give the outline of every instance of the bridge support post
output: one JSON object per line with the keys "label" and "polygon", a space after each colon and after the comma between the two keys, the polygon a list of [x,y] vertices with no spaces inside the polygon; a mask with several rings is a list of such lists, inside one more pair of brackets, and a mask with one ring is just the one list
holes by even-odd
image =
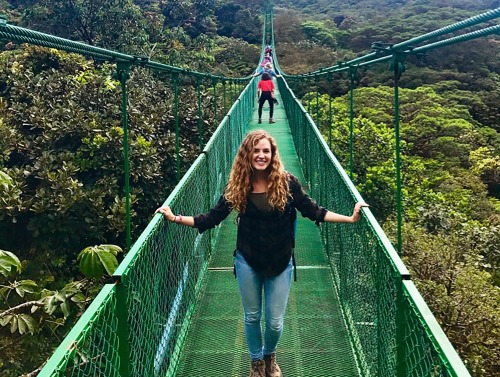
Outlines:
{"label": "bridge support post", "polygon": [[123,131],[124,165],[124,180],[126,223],[126,250],[129,251],[131,244],[131,225],[130,202],[130,185],[129,156],[128,126],[127,92],[126,83],[129,77],[129,71],[131,64],[127,62],[118,62],[117,67],[116,76],[120,82],[122,95],[122,123]]}
{"label": "bridge support post", "polygon": [[406,362],[407,346],[405,342],[405,328],[406,323],[405,316],[405,309],[403,293],[403,283],[402,279],[397,281],[397,297],[396,320],[396,348],[397,356],[396,354],[397,370],[397,377],[406,377]]}
{"label": "bridge support post", "polygon": [[212,77],[213,95],[213,107],[214,115],[213,124],[216,126],[218,124],[217,117],[217,79],[214,77],[213,79]]}
{"label": "bridge support post", "polygon": [[202,81],[201,77],[197,77],[197,104],[198,116],[198,120],[197,125],[198,123],[199,141],[199,149],[200,153],[202,152],[204,147],[203,144],[203,123],[202,119],[203,115],[202,109],[201,94],[201,85]]}
{"label": "bridge support post", "polygon": [[320,129],[321,129],[320,123],[319,110],[319,76],[316,76],[315,79],[315,87],[316,91],[315,95],[316,105],[315,111],[316,119],[316,124],[319,130]]}
{"label": "bridge support post", "polygon": [[[405,69],[406,54],[402,52],[395,52],[393,55],[392,66],[394,73],[394,117],[395,137],[396,159],[396,182],[397,186],[396,193],[397,215],[397,251],[400,256],[402,253],[402,193],[401,170],[400,132],[400,117],[399,94],[399,80]],[[397,279],[397,286],[396,332],[397,366],[397,377],[406,377],[406,356],[405,333],[405,315],[403,301],[403,285],[402,279]]]}
{"label": "bridge support post", "polygon": [[224,115],[228,114],[227,113],[226,98],[226,80],[224,79],[222,80],[223,92],[223,107]]}
{"label": "bridge support post", "polygon": [[328,84],[329,90],[328,92],[329,96],[329,100],[328,119],[328,123],[329,127],[328,142],[329,149],[331,150],[332,146],[332,94],[333,96],[332,89],[332,83],[333,77],[332,73],[329,73],[327,77],[328,77],[329,86]]}
{"label": "bridge support post", "polygon": [[129,331],[128,314],[129,312],[126,288],[121,280],[121,276],[114,276],[115,280],[116,294],[116,301],[117,305],[115,309],[116,313],[116,317],[118,322],[117,327],[118,343],[119,369],[120,377],[131,377],[131,359],[129,341],[130,343]]}
{"label": "bridge support post", "polygon": [[180,153],[180,145],[179,114],[179,88],[178,90],[179,82],[179,73],[173,73],[171,77],[172,84],[174,87],[174,114],[175,130],[176,160],[176,175],[177,183],[179,183],[181,176]]}
{"label": "bridge support post", "polygon": [[351,180],[353,180],[353,145],[354,139],[353,141],[354,135],[353,130],[354,124],[353,126],[354,110],[354,91],[355,81],[357,77],[357,68],[352,65],[349,69],[350,86],[349,107],[350,114],[349,119],[350,119],[349,124],[349,175]]}
{"label": "bridge support post", "polygon": [[401,170],[400,132],[400,117],[399,94],[399,80],[405,68],[404,64],[406,60],[406,53],[395,52],[393,56],[392,65],[394,73],[394,117],[395,139],[395,149],[396,155],[395,159],[396,171],[396,194],[397,216],[397,251],[400,256],[402,253],[402,193]]}

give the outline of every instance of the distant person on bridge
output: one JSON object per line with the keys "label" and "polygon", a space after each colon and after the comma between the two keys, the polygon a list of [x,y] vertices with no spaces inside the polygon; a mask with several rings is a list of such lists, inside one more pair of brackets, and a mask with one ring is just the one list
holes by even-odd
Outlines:
{"label": "distant person on bridge", "polygon": [[268,101],[270,110],[269,117],[270,115],[269,124],[275,123],[273,119],[274,105],[274,98],[275,100],[274,94],[275,86],[270,76],[267,72],[263,73],[262,77],[258,84],[258,90],[257,94],[259,103],[258,112],[258,124],[262,123],[262,111],[265,101]]}
{"label": "distant person on bridge", "polygon": [[[297,209],[304,216],[317,223],[324,222],[353,223],[359,220],[362,206],[368,206],[364,203],[356,203],[351,217],[331,212],[320,206],[307,195],[296,177],[284,170],[274,138],[264,130],[256,130],[246,135],[237,152],[230,174],[228,183],[217,204],[208,212],[193,216],[175,215],[168,206],[158,208],[156,212],[162,213],[168,221],[197,228],[200,233],[221,223],[234,208],[238,213],[237,222],[238,226],[235,256],[235,270],[244,309],[245,334],[251,360],[250,377],[282,377],[282,372],[276,361],[276,349],[283,330],[284,316],[290,290],[293,264],[294,231]],[[261,323],[263,304],[263,298],[265,311],[265,331],[262,337]]]}
{"label": "distant person on bridge", "polygon": [[256,77],[265,73],[267,73],[272,77],[283,77],[280,75],[276,74],[276,73],[272,68],[272,67],[271,63],[267,62],[265,66],[257,71],[253,76],[254,77]]}
{"label": "distant person on bridge", "polygon": [[270,55],[268,54],[270,53],[266,53],[264,57],[263,62],[262,61],[261,66],[266,66],[267,63],[272,64],[272,59]]}

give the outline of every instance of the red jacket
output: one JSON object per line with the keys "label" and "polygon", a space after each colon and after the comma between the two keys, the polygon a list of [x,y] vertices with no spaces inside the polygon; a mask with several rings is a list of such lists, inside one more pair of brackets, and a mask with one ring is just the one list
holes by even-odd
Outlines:
{"label": "red jacket", "polygon": [[258,83],[258,89],[262,90],[264,92],[270,92],[274,90],[275,88],[274,84],[272,80],[260,80]]}

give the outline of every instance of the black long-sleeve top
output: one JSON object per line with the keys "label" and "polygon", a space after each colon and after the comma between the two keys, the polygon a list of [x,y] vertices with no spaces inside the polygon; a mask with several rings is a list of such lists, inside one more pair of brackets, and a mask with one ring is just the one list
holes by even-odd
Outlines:
{"label": "black long-sleeve top", "polygon": [[[302,215],[318,223],[323,222],[327,210],[321,207],[306,194],[297,178],[291,174],[288,174],[289,196],[283,211],[276,210],[266,211],[260,211],[252,201],[248,199],[245,211],[238,216],[237,250],[241,252],[248,264],[257,272],[267,277],[276,276],[283,272],[289,263],[294,245],[294,225],[296,218],[296,209],[300,211]],[[232,209],[225,197],[221,196],[218,202],[209,212],[194,216],[194,225],[201,233],[220,224],[229,214]]]}

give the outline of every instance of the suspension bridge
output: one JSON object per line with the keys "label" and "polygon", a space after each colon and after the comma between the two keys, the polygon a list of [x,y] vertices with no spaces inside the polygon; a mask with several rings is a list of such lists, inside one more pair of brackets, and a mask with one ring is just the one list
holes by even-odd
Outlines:
{"label": "suspension bridge", "polygon": [[[298,177],[312,197],[323,206],[348,215],[356,202],[363,199],[317,129],[313,117],[295,96],[289,85],[295,78],[315,80],[339,72],[352,73],[355,69],[391,60],[394,68],[395,88],[395,132],[399,133],[398,82],[407,56],[463,41],[498,33],[500,26],[491,26],[427,44],[423,42],[500,17],[500,8],[398,44],[374,46],[374,52],[353,60],[298,76],[286,75],[275,60],[275,64],[283,77],[277,78],[279,106],[275,110],[275,124],[257,124],[256,95],[257,78],[248,77],[235,79],[191,71],[10,25],[3,19],[0,23],[0,36],[6,39],[64,50],[115,63],[117,76],[122,85],[125,189],[127,196],[127,255],[114,274],[114,284],[107,283],[43,368],[39,376],[191,376],[242,376],[248,374],[249,362],[243,331],[243,315],[233,268],[236,227],[233,216],[217,228],[199,235],[195,229],[170,224],[157,214],[133,245],[130,238],[127,93],[126,84],[129,70],[138,65],[169,73],[174,81],[176,126],[179,132],[178,93],[179,77],[185,75],[196,79],[194,85],[214,85],[214,112],[222,114],[220,124],[195,161],[164,203],[184,214],[195,214],[209,210],[224,189],[235,153],[245,133],[263,127],[276,138],[286,169]],[[309,220],[298,218],[296,248],[298,281],[293,283],[285,323],[285,331],[278,349],[279,362],[285,376],[419,376],[469,376],[469,373],[417,290],[396,249],[401,245],[401,209],[398,205],[398,243],[395,249],[367,208],[356,225],[325,223],[319,229]],[[273,9],[269,6],[264,13],[263,46],[274,43],[272,27]],[[226,83],[230,83],[232,104],[226,103]],[[179,175],[179,140],[177,135],[177,170]],[[399,204],[401,186],[399,172],[397,182]],[[399,166],[399,150],[396,144],[396,162]]]}

